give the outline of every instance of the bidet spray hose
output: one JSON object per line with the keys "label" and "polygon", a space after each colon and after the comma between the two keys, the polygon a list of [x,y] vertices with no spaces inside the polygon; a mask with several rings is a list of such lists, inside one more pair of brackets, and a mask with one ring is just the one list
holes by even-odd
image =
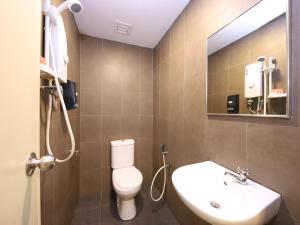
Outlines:
{"label": "bidet spray hose", "polygon": [[[166,153],[162,152],[163,164],[163,166],[158,170],[153,178],[150,189],[150,195],[152,200],[156,202],[157,202],[161,200],[164,194],[165,190],[167,175],[167,167],[169,167],[169,164],[166,165],[165,158],[165,154]],[[156,178],[160,172],[160,171],[164,170],[164,177],[163,188],[161,194],[158,198],[155,199],[153,196],[153,186],[156,179]]]}

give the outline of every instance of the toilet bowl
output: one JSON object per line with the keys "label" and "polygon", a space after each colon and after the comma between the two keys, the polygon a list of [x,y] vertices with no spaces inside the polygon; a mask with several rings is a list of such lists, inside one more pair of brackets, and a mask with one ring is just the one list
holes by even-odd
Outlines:
{"label": "toilet bowl", "polygon": [[134,165],[134,139],[128,139],[126,140],[119,140],[111,142],[111,166],[113,170],[112,173],[112,178],[113,188],[117,196],[117,203],[118,211],[119,215],[122,220],[130,220],[134,218],[136,214],[135,196],[137,195],[141,188],[143,177],[141,173]]}
{"label": "toilet bowl", "polygon": [[117,204],[119,215],[122,220],[129,220],[135,217],[136,214],[135,197],[138,193],[140,191],[143,178],[141,172],[133,166],[130,167],[118,169],[114,169],[113,172],[112,177],[113,187],[117,195]]}

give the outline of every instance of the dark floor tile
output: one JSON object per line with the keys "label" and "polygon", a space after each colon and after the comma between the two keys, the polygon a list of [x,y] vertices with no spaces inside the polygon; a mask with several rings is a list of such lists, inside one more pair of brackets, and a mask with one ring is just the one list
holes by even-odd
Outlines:
{"label": "dark floor tile", "polygon": [[108,204],[101,206],[100,225],[135,225],[134,220],[126,221],[121,220],[118,214],[117,207],[115,203],[113,202],[110,204]]}
{"label": "dark floor tile", "polygon": [[97,196],[90,196],[82,197],[80,198],[77,206],[75,210],[75,213],[80,213],[93,210],[93,209],[100,208],[100,195],[95,195]]}
{"label": "dark floor tile", "polygon": [[[146,204],[150,204],[154,207],[163,203],[164,203],[163,198],[161,201],[157,202],[152,201],[150,194],[150,188],[148,188],[143,190],[139,193],[139,194],[145,203]],[[154,198],[158,198],[161,194],[161,192],[154,186],[153,185],[152,196],[153,194]]]}
{"label": "dark floor tile", "polygon": [[111,204],[111,203],[116,201],[115,198],[116,200],[116,195],[114,191],[110,191],[112,192],[105,192],[101,193],[101,206],[107,205]]}
{"label": "dark floor tile", "polygon": [[72,225],[100,225],[100,208],[97,208],[89,211],[87,211],[80,213],[75,213],[75,214],[72,221]]}
{"label": "dark floor tile", "polygon": [[[81,199],[74,217],[72,225],[138,225],[179,225],[179,224],[165,202],[163,201],[158,202],[154,202],[151,200],[149,191],[142,190],[136,197],[137,215],[133,220],[127,221],[122,221],[119,216],[116,203],[115,195],[112,195],[109,197],[106,196],[107,202],[103,201],[102,196],[99,204],[98,198],[91,198]],[[100,208],[92,208],[97,206],[100,204]]]}
{"label": "dark floor tile", "polygon": [[157,224],[166,225],[179,225],[179,224],[172,213],[168,207],[166,203],[162,202],[163,203],[156,203],[152,205],[152,212],[154,217],[158,219]]}

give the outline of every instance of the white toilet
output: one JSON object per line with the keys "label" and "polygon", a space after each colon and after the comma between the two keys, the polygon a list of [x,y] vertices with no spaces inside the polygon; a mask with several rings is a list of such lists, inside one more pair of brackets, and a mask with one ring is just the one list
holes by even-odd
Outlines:
{"label": "white toilet", "polygon": [[129,220],[134,218],[136,214],[135,197],[141,188],[143,177],[141,173],[138,169],[134,167],[134,139],[127,139],[125,140],[121,140],[111,141],[111,166],[113,170],[112,175],[112,179],[113,187],[117,195],[117,204],[119,215],[122,220]]}

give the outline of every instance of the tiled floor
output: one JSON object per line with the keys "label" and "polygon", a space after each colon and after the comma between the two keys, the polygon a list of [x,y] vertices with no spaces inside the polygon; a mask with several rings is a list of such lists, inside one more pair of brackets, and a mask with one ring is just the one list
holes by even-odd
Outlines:
{"label": "tiled floor", "polygon": [[73,225],[179,225],[174,216],[166,204],[162,202],[160,203],[156,203],[152,202],[148,193],[142,190],[136,198],[137,210],[137,216],[133,220],[129,221],[123,221],[119,218],[116,205],[115,200],[108,201],[104,202],[99,196],[80,199],[79,203],[76,209],[72,224]]}

